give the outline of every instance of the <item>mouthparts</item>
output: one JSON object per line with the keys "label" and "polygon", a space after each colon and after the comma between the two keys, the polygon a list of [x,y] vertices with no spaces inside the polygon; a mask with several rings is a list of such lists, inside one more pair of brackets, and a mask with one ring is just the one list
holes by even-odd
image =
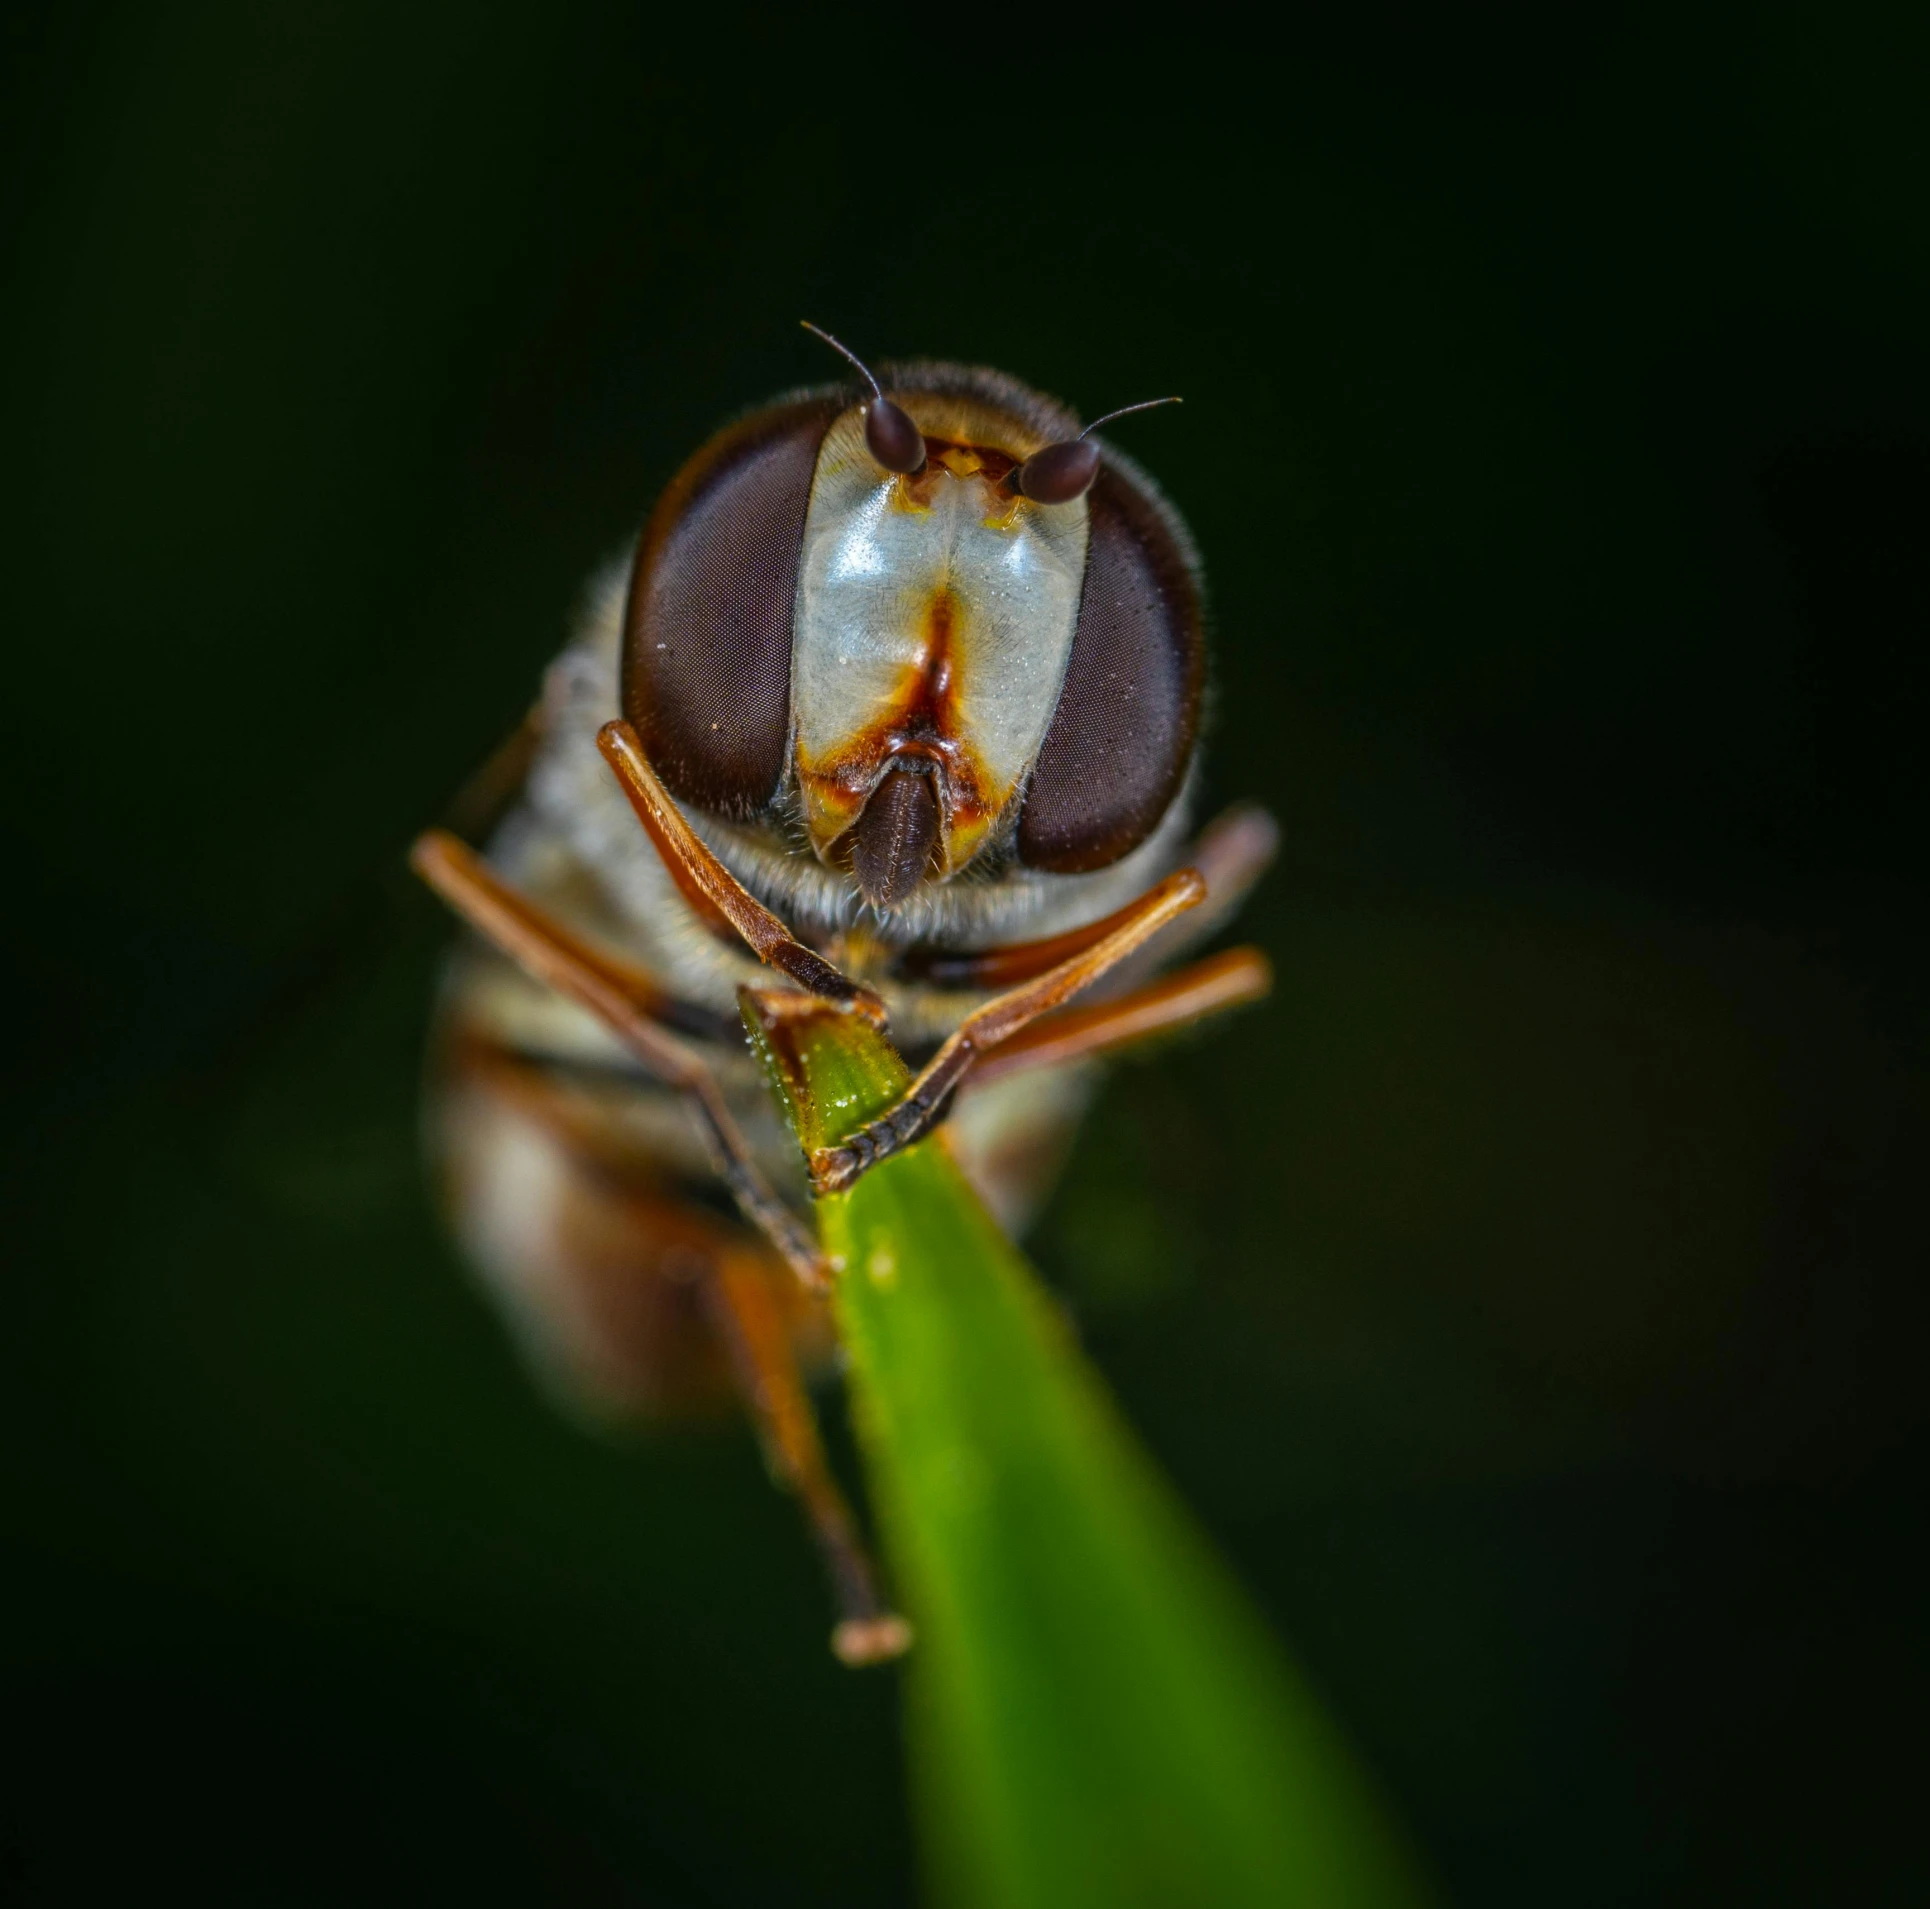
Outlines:
{"label": "mouthparts", "polygon": [[885,913],[902,903],[924,877],[940,827],[935,774],[894,767],[877,785],[852,831],[851,870],[865,899],[876,912]]}

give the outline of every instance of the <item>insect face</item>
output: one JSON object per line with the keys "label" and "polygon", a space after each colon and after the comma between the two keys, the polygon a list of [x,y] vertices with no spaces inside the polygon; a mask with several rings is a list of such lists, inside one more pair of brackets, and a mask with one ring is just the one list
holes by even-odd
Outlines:
{"label": "insect face", "polygon": [[839,419],[822,446],[802,539],[792,662],[796,780],[812,847],[828,860],[849,831],[856,872],[871,901],[898,900],[928,872],[949,877],[972,861],[1038,755],[1066,670],[1085,570],[1089,518],[1084,498],[1054,507],[1033,505],[1006,484],[1025,446],[1008,416],[911,393],[905,407],[927,437],[928,461],[916,476],[881,475],[852,412]]}
{"label": "insect face", "polygon": [[782,819],[882,917],[924,884],[947,882],[970,867],[1078,874],[1114,863],[1151,834],[1179,790],[1195,747],[1203,652],[1199,592],[1185,533],[1143,476],[1086,436],[1059,406],[998,373],[916,364],[888,375],[891,394],[811,393],[753,414],[705,447],[672,485],[643,536],[626,618],[622,702],[670,791],[688,804],[737,821]]}

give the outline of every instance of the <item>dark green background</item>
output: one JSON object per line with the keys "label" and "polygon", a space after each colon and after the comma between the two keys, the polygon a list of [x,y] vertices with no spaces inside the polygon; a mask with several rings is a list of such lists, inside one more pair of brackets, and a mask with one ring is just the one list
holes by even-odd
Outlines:
{"label": "dark green background", "polygon": [[548,1411],[436,1229],[415,1165],[416,1056],[443,922],[396,872],[405,841],[523,707],[590,567],[622,544],[676,462],[730,409],[832,367],[795,322],[809,314],[866,350],[990,359],[1092,411],[1178,388],[1188,406],[1122,427],[1197,528],[1219,615],[1213,796],[1258,795],[1284,823],[1283,862],[1249,917],[1281,976],[1268,1009],[1118,1079],[1036,1244],[1136,1423],[1241,1569],[1461,1900],[1501,1904],[1920,1900],[1924,1394],[1926,915],[1916,655],[1930,630],[1930,41],[1922,8],[1456,14],[1373,5],[1273,27],[1288,56],[1233,39],[1129,38],[1104,9],[782,17],[551,5],[13,11],[7,45],[7,797],[0,820],[14,954],[5,1448],[6,1890],[36,1904],[192,1885],[209,1901],[900,1902],[911,1884],[892,1679],[836,1670],[812,1558],[739,1427],[599,1443]]}

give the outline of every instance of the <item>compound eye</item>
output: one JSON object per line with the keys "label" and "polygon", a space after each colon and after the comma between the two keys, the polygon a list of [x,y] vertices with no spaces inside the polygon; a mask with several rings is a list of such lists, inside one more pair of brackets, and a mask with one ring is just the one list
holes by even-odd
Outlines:
{"label": "compound eye", "polygon": [[680,800],[720,813],[748,819],[766,809],[783,781],[787,760],[794,605],[805,521],[819,450],[842,401],[829,398],[773,406],[728,428],[697,453],[674,479],[649,519],[640,543],[625,618],[620,704],[666,785]]}
{"label": "compound eye", "polygon": [[1179,792],[1195,750],[1204,670],[1203,610],[1188,541],[1175,515],[1146,488],[1110,463],[1090,480],[1087,564],[1065,680],[1021,809],[1016,840],[1020,861],[1032,868],[1055,873],[1080,873],[1115,863],[1149,836]]}
{"label": "compound eye", "polygon": [[873,456],[882,467],[896,474],[913,475],[924,467],[926,455],[923,435],[908,413],[891,400],[880,395],[866,407],[864,431],[867,445]]}

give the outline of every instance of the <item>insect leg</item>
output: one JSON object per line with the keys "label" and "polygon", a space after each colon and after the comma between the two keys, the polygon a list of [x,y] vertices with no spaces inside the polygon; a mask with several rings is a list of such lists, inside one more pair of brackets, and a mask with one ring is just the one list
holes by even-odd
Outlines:
{"label": "insect leg", "polygon": [[923,1138],[941,1121],[949,1099],[979,1059],[1113,969],[1171,921],[1206,898],[1206,884],[1197,871],[1187,867],[1166,878],[1124,911],[1108,935],[1032,980],[995,997],[968,1016],[912,1082],[897,1104],[836,1147],[815,1149],[810,1162],[814,1186],[820,1194],[843,1191],[879,1161]]}
{"label": "insect leg", "polygon": [[696,1052],[659,1023],[666,999],[650,979],[619,959],[586,943],[500,881],[480,857],[447,831],[432,830],[419,837],[410,855],[413,868],[468,924],[537,980],[576,1002],[603,1021],[654,1075],[689,1095],[719,1173],[746,1218],[764,1235],[806,1284],[819,1288],[826,1282],[822,1261],[803,1226],[764,1179],[709,1069]]}
{"label": "insect leg", "polygon": [[[867,1664],[901,1654],[910,1642],[909,1626],[882,1603],[874,1569],[851,1511],[830,1469],[800,1366],[798,1333],[822,1320],[821,1301],[792,1289],[789,1274],[764,1246],[723,1220],[683,1206],[621,1145],[612,1147],[595,1103],[546,1065],[480,1034],[456,1035],[452,1047],[471,1093],[549,1133],[579,1170],[569,1223],[552,1228],[547,1311],[563,1297],[564,1329],[555,1339],[575,1395],[605,1406],[673,1410],[671,1361],[687,1366],[693,1349],[681,1339],[687,1315],[671,1295],[686,1292],[697,1302],[692,1326],[723,1354],[730,1378],[753,1423],[773,1479],[798,1499],[831,1579],[839,1621],[832,1635],[832,1651],[848,1665]],[[584,1201],[601,1201],[600,1223],[585,1223]],[[820,1308],[807,1322],[799,1317],[804,1307]]]}
{"label": "insect leg", "polygon": [[[1226,811],[1203,830],[1185,859],[1207,882],[1207,899],[1202,906],[1139,952],[1128,966],[1129,971],[1163,963],[1209,939],[1235,913],[1271,861],[1278,843],[1278,829],[1264,809],[1243,804]],[[1125,909],[1057,936],[975,950],[911,949],[900,959],[899,971],[907,977],[947,988],[992,990],[1014,986],[1097,944],[1130,916],[1135,903]]]}
{"label": "insect leg", "polygon": [[544,735],[544,709],[541,701],[527,711],[516,727],[469,776],[441,812],[437,823],[463,839],[477,840],[489,833],[507,812],[521,792]]}
{"label": "insect leg", "polygon": [[1238,948],[1212,957],[1132,991],[1089,1006],[1066,1009],[1029,1026],[980,1059],[968,1079],[972,1090],[1013,1074],[1107,1054],[1189,1024],[1208,1015],[1263,999],[1271,987],[1271,966],[1257,948]]}
{"label": "insect leg", "polygon": [[827,1464],[814,1412],[793,1354],[788,1327],[770,1285],[770,1273],[762,1259],[748,1253],[722,1255],[709,1267],[705,1290],[714,1324],[729,1353],[742,1392],[751,1409],[770,1467],[803,1507],[833,1583],[840,1619],[832,1635],[832,1652],[851,1666],[887,1661],[904,1653],[911,1641],[910,1625],[881,1600],[873,1567],[846,1500]]}
{"label": "insect leg", "polygon": [[1132,971],[1152,963],[1164,964],[1211,939],[1237,913],[1274,859],[1279,843],[1279,827],[1268,812],[1256,804],[1241,803],[1223,812],[1203,829],[1184,859],[1206,880],[1207,901],[1126,965]]}
{"label": "insect leg", "polygon": [[876,995],[848,978],[792,936],[784,923],[750,894],[696,834],[657,775],[632,724],[618,719],[607,724],[598,733],[598,746],[616,774],[633,809],[688,903],[706,922],[734,932],[767,964],[774,966],[808,992],[852,1006],[882,1027],[885,1013]]}

